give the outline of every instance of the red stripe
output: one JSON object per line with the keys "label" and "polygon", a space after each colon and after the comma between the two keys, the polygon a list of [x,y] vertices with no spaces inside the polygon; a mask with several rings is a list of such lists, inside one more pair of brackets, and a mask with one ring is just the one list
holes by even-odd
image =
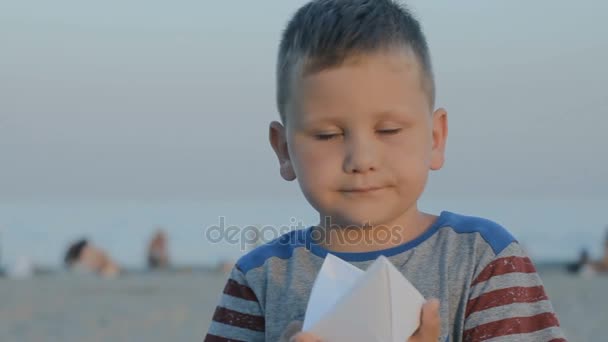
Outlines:
{"label": "red stripe", "polygon": [[553,339],[548,342],[567,342],[567,340],[563,338],[555,338],[557,339]]}
{"label": "red stripe", "polygon": [[255,294],[250,287],[241,284],[230,278],[227,282],[223,291],[223,293],[228,295],[246,300],[258,302],[258,300]]}
{"label": "red stripe", "polygon": [[471,287],[479,283],[486,281],[494,276],[497,276],[512,273],[535,273],[536,270],[531,260],[527,257],[522,257],[513,256],[509,257],[501,258],[495,260],[488,265],[484,269],[472,283]]}
{"label": "red stripe", "polygon": [[244,341],[232,339],[228,339],[220,336],[209,334],[207,334],[204,340],[204,342],[246,342]]}
{"label": "red stripe", "polygon": [[548,299],[543,287],[544,286],[538,286],[534,287],[512,287],[488,292],[468,301],[465,313],[465,317],[468,317],[472,313],[492,308],[515,303],[532,303]]}
{"label": "red stripe", "polygon": [[219,306],[218,306],[215,311],[213,318],[213,321],[228,325],[251,330],[263,332],[265,329],[265,318],[262,316],[247,314],[232,310]]}
{"label": "red stripe", "polygon": [[463,341],[481,341],[489,339],[508,335],[529,333],[542,330],[551,327],[558,327],[559,323],[556,316],[552,313],[549,312],[529,317],[513,317],[480,325],[468,330],[464,331],[463,336]]}

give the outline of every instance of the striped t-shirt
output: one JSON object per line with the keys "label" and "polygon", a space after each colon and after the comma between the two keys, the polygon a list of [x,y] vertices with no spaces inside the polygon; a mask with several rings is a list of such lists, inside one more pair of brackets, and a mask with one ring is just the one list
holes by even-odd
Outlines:
{"label": "striped t-shirt", "polygon": [[[331,253],[364,270],[380,255],[385,255],[419,291],[426,298],[440,299],[441,341],[566,341],[556,316],[533,264],[517,241],[500,225],[485,219],[460,215],[444,211],[421,236],[405,244],[380,251],[357,253]],[[291,321],[304,321],[305,310],[313,283],[328,251],[312,241],[312,228],[293,231],[251,251],[238,260],[230,275],[215,312],[205,341],[278,341],[282,333]]]}

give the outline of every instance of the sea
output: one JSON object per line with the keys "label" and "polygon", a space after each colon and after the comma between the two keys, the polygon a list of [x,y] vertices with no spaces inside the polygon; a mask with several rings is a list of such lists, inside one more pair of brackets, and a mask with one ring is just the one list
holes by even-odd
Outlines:
{"label": "sea", "polygon": [[[144,267],[147,242],[156,230],[162,229],[168,233],[171,258],[177,264],[215,264],[224,260],[237,258],[250,248],[249,228],[256,227],[262,231],[262,241],[270,240],[287,231],[318,223],[318,216],[305,200],[297,199],[238,199],[207,201],[177,200],[107,200],[73,199],[65,200],[51,199],[0,201],[0,265],[9,268],[19,261],[27,261],[43,267],[60,267],[67,245],[80,238],[86,238],[109,253],[118,263],[129,268]],[[477,198],[462,198],[422,199],[419,205],[420,209],[435,214],[445,210],[463,214],[488,218],[500,224],[512,233],[526,249],[534,261],[541,262],[576,260],[582,248],[587,248],[592,257],[599,258],[602,254],[608,228],[608,198]]]}

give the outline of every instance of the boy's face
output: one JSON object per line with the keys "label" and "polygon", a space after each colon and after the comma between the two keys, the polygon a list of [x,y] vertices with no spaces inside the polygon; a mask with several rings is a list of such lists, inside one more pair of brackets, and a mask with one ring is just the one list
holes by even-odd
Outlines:
{"label": "boy's face", "polygon": [[447,134],[447,113],[441,109],[432,113],[427,93],[423,90],[422,73],[416,60],[409,52],[399,50],[392,52],[381,52],[349,59],[342,65],[298,78],[293,84],[291,100],[288,104],[286,126],[274,121],[270,128],[271,143],[279,159],[282,177],[288,180],[297,179],[306,198],[323,218],[330,215],[332,225],[403,225],[417,209],[416,203],[425,186],[429,170],[437,170],[443,166],[445,141]]}

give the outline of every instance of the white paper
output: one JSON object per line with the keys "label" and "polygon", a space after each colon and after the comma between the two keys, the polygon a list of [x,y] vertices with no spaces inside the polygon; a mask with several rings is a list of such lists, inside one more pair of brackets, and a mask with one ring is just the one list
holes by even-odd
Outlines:
{"label": "white paper", "polygon": [[425,299],[417,290],[392,264],[387,258],[381,256],[364,272],[337,257],[328,254],[313,287],[307,308],[303,329],[316,335],[325,341],[338,342],[367,342],[371,341],[386,342],[404,342],[415,332],[420,323],[420,312]]}
{"label": "white paper", "polygon": [[338,300],[350,290],[364,273],[364,271],[346,262],[331,254],[327,254],[325,259],[313,286],[307,306],[303,328],[304,332],[308,330],[333,308]]}

